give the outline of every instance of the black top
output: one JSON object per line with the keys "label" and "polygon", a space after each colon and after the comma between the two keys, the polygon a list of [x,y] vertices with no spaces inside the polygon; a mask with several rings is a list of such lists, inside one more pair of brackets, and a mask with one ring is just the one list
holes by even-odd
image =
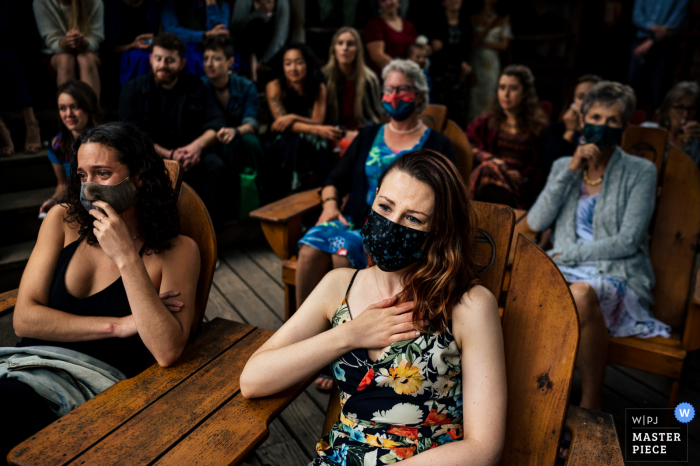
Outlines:
{"label": "black top", "polygon": [[566,128],[564,121],[557,121],[550,124],[545,132],[544,141],[544,159],[543,157],[544,180],[548,175],[551,167],[555,160],[561,157],[568,156],[572,156],[577,148],[581,134],[576,132],[574,136],[573,142],[569,142],[563,138]]}
{"label": "black top", "polygon": [[116,46],[130,44],[139,35],[147,33],[158,33],[160,26],[160,18],[161,10],[160,3],[155,0],[146,0],[137,8],[128,6],[121,0],[104,0],[105,42],[101,48],[101,52],[113,53]]}
{"label": "black top", "polygon": [[[338,189],[340,199],[349,193],[349,197],[344,209],[343,214],[352,218],[357,225],[361,225],[367,213],[369,207],[366,202],[367,191],[369,187],[365,172],[365,164],[375,138],[382,125],[370,124],[361,130],[325,180],[324,186],[331,185]],[[422,148],[434,150],[444,155],[456,165],[456,160],[452,146],[448,138],[441,133],[431,130]]]}
{"label": "black top", "polygon": [[174,149],[188,145],[208,129],[217,130],[226,125],[225,115],[217,103],[213,93],[208,92],[201,81],[183,71],[179,75],[177,83],[173,89],[166,90],[156,83],[151,72],[127,82],[121,92],[119,107],[120,120],[133,122],[147,133],[153,142],[169,149]]}
{"label": "black top", "polygon": [[449,25],[445,14],[443,10],[430,24],[427,33],[430,40],[440,40],[444,47],[438,52],[434,53],[431,59],[431,70],[434,73],[453,72],[458,72],[463,61],[469,62],[473,32],[471,22],[467,16],[462,13],[458,25]]}
{"label": "black top", "polygon": [[[75,315],[82,316],[109,317],[125,317],[132,314],[123,282],[121,277],[102,290],[83,299],[79,299],[69,294],[65,286],[65,271],[81,240],[79,239],[67,246],[61,251],[50,291],[48,307]],[[109,338],[89,341],[71,342],[59,342],[49,341],[33,338],[22,338],[18,346],[22,347],[33,346],[55,346],[70,349],[93,357],[114,367],[124,373],[128,377],[133,377],[146,368],[152,362],[153,358],[138,334],[127,338]],[[143,253],[143,247],[139,253]]]}

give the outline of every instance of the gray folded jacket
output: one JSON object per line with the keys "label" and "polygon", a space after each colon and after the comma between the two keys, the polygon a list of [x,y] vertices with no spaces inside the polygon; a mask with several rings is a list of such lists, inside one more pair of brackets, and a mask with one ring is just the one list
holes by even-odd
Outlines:
{"label": "gray folded jacket", "polygon": [[107,364],[90,356],[65,348],[49,346],[32,346],[23,348],[0,347],[0,379],[7,378],[29,385],[38,394],[47,400],[52,409],[58,416],[62,416],[126,377],[122,372]]}

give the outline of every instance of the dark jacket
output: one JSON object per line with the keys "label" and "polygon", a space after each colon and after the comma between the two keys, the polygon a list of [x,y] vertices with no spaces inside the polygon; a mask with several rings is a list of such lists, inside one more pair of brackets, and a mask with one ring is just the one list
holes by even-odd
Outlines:
{"label": "dark jacket", "polygon": [[[324,182],[324,186],[331,185],[337,188],[341,198],[349,193],[349,197],[346,205],[343,214],[352,218],[357,227],[361,227],[369,207],[366,202],[367,191],[369,187],[365,173],[365,164],[375,138],[382,125],[370,124],[361,130]],[[431,130],[424,144],[422,149],[432,149],[444,155],[456,165],[455,155],[450,140],[441,133]]]}
{"label": "dark jacket", "polygon": [[154,142],[168,149],[175,149],[189,144],[209,129],[216,131],[226,125],[226,120],[212,93],[208,92],[199,79],[182,72],[175,87],[171,90],[174,101],[174,111],[169,115],[162,115],[159,90],[151,72],[127,82],[121,92],[119,107],[120,120],[133,122],[148,134]]}
{"label": "dark jacket", "polygon": [[550,124],[545,133],[544,140],[544,154],[543,167],[545,180],[548,175],[554,161],[563,156],[572,156],[577,148],[581,134],[577,131],[574,136],[573,142],[569,142],[562,137],[567,129],[563,121],[557,121]]}

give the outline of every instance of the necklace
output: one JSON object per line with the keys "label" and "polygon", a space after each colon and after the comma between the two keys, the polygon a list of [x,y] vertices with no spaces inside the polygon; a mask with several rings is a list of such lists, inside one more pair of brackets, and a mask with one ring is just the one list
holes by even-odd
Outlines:
{"label": "necklace", "polygon": [[375,283],[381,298],[382,298],[383,301],[385,298],[383,296],[379,287],[376,273],[376,269],[374,275],[375,279]]}
{"label": "necklace", "polygon": [[588,177],[588,171],[589,170],[585,169],[583,170],[583,174],[584,182],[589,186],[594,187],[600,185],[603,181],[603,175],[602,175],[596,180],[590,180]]}
{"label": "necklace", "polygon": [[407,130],[400,130],[396,129],[393,125],[394,124],[390,122],[388,126],[394,132],[398,134],[410,134],[417,131],[418,130],[423,126],[423,122],[419,121],[418,125],[415,127],[411,129]]}

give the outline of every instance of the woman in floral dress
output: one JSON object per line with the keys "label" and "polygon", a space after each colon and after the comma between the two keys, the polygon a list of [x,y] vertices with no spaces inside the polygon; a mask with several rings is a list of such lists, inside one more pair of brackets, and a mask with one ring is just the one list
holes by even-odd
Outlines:
{"label": "woman in floral dress", "polygon": [[313,466],[377,466],[403,461],[407,466],[429,464],[462,465],[467,457],[472,464],[489,465],[498,463],[504,443],[506,404],[505,360],[496,300],[490,292],[479,285],[473,260],[474,222],[466,187],[452,162],[431,150],[418,150],[396,160],[378,181],[377,194],[362,233],[363,244],[376,265],[362,270],[342,268],[329,272],[299,309],[249,360],[240,378],[241,393],[248,398],[268,396],[295,385],[329,364],[340,389],[341,415],[329,434],[319,441]]}

